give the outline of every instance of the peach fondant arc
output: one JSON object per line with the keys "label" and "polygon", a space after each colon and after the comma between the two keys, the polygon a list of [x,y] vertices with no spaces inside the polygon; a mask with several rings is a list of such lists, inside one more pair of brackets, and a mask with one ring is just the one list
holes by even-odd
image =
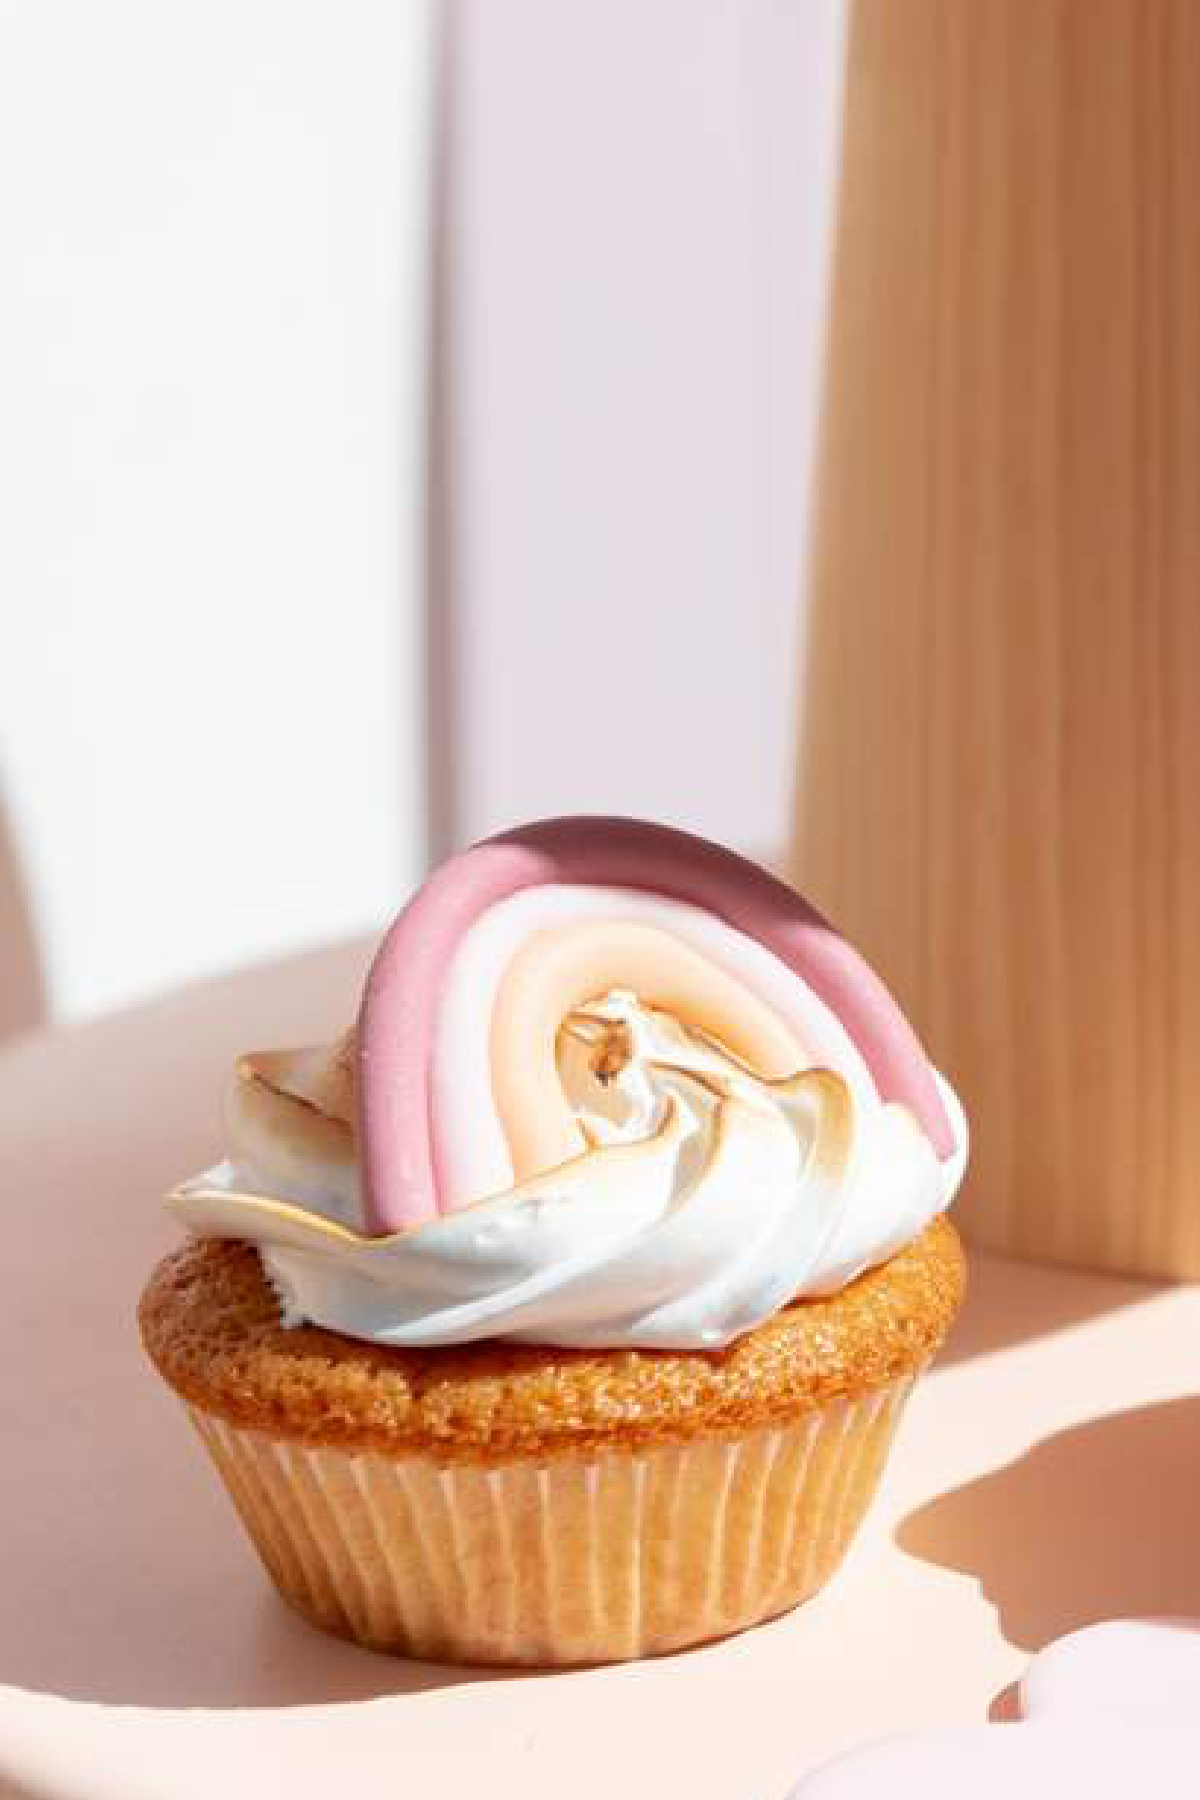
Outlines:
{"label": "peach fondant arc", "polygon": [[358,1025],[360,1139],[367,1229],[382,1234],[418,1224],[444,1209],[436,1141],[431,1129],[430,1051],[444,979],[459,943],[488,909],[528,888],[563,883],[635,888],[699,906],[761,944],[807,984],[841,1021],[861,1052],[883,1099],[908,1106],[943,1158],[954,1151],[954,1135],[925,1052],[884,985],[865,962],[810,905],[782,882],[730,851],[685,832],[629,818],[574,817],[539,822],[485,841],[442,866],[417,893],[382,941],[366,985]]}
{"label": "peach fondant arc", "polygon": [[503,980],[493,1016],[492,1037],[508,1047],[492,1068],[499,1110],[506,1121],[515,1174],[523,1180],[584,1153],[588,1145],[561,1088],[556,1061],[556,1034],[567,1014],[611,988],[632,988],[641,1000],[668,1009],[681,1021],[713,1035],[741,1059],[771,1079],[784,1080],[805,1063],[805,1052],[772,1012],[732,977],[668,933],[639,923],[587,921],[537,933],[514,958]]}

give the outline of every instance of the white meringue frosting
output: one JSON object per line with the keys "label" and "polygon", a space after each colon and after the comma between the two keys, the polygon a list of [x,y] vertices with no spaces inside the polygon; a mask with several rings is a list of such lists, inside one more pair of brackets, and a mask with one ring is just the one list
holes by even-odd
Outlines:
{"label": "white meringue frosting", "polygon": [[167,1204],[192,1233],[254,1241],[290,1323],[311,1322],[361,1339],[399,1346],[452,1345],[485,1338],[590,1347],[718,1348],[759,1324],[796,1297],[830,1295],[913,1240],[951,1201],[965,1167],[968,1130],[949,1085],[938,1081],[956,1135],[955,1153],[944,1162],[905,1107],[882,1102],[857,1062],[843,1073],[811,1068],[781,1081],[764,1081],[713,1040],[621,991],[571,1014],[559,1035],[559,1077],[589,1149],[569,1162],[416,1227],[383,1238],[363,1235],[351,1111],[312,1061],[283,1071],[245,1065],[229,1117],[231,1160],[174,1190]]}

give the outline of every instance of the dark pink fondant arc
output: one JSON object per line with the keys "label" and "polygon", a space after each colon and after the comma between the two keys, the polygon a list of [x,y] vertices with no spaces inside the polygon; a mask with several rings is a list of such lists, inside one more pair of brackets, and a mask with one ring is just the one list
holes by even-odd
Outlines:
{"label": "dark pink fondant arc", "polygon": [[432,1217],[440,1210],[431,1133],[429,1082],[432,1033],[446,972],[461,939],[487,909],[526,888],[552,883],[630,887],[647,890],[702,907],[762,944],[805,981],[840,1019],[862,1054],[882,1097],[909,1107],[943,1158],[955,1149],[952,1128],[923,1048],[884,984],[860,955],[798,894],[756,864],[698,836],[644,821],[612,817],[574,816],[532,823],[484,841],[442,865],[420,889],[385,935],[368,975],[359,1016],[359,1119],[366,1226],[373,1234],[394,1231]]}

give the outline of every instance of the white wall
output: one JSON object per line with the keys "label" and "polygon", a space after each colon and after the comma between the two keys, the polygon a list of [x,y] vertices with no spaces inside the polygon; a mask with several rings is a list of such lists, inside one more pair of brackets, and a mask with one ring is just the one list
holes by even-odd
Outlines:
{"label": "white wall", "polygon": [[[404,897],[427,857],[515,819],[559,810],[623,810],[665,816],[770,856],[787,838],[793,770],[797,619],[837,162],[844,0],[213,0],[0,0],[0,935],[0,1033],[22,935],[10,928],[23,883],[56,1013],[89,1014],[198,975],[372,927]],[[436,273],[440,553],[428,623],[422,570],[426,299]],[[441,256],[434,258],[426,206],[435,105],[434,27],[449,25],[437,163]]]}
{"label": "white wall", "polygon": [[445,835],[465,839],[530,813],[621,810],[672,819],[769,856],[786,844],[791,825],[800,594],[838,162],[845,0],[470,0],[463,6],[450,125],[447,364],[455,539],[448,561],[449,636],[458,670],[457,793]]}
{"label": "white wall", "polygon": [[0,796],[32,906],[55,1011],[88,1014],[188,977],[356,930],[389,910],[419,871],[423,844],[418,593],[430,8],[406,0],[208,0],[201,6],[134,0],[0,0]]}

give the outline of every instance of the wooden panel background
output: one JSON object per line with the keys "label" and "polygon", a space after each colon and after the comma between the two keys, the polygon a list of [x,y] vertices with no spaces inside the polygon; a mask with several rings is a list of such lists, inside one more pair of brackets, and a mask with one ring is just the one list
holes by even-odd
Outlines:
{"label": "wooden panel background", "polygon": [[851,17],[839,230],[826,372],[794,874],[881,966],[963,1094],[976,1126],[976,1156],[961,1213],[975,1239],[1020,1253],[1138,1272],[1200,1277],[1200,3],[1169,0],[856,0]]}

